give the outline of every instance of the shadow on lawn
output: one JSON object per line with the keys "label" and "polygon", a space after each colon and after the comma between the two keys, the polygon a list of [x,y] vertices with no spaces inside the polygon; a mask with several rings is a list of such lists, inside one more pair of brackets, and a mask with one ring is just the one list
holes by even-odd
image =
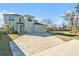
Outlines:
{"label": "shadow on lawn", "polygon": [[[25,56],[25,55],[17,45],[14,41],[11,41],[12,40],[8,34],[7,35],[7,36],[9,40],[9,46],[10,46],[10,42],[11,42],[14,46],[15,44],[14,49],[17,48],[16,50],[12,50],[11,47],[10,48],[13,56],[21,56]],[[20,53],[15,53],[18,52]],[[14,52],[13,53],[13,51],[14,51]],[[15,54],[16,55],[14,55],[14,54]]]}

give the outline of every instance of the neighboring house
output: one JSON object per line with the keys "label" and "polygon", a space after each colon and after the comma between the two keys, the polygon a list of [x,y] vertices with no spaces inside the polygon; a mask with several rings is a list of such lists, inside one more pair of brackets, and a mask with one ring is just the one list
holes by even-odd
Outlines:
{"label": "neighboring house", "polygon": [[4,24],[8,24],[9,25],[9,29],[14,32],[22,33],[26,33],[37,32],[46,32],[47,30],[47,25],[39,23],[38,22],[38,21],[34,19],[35,17],[30,15],[26,15],[22,16],[24,15],[12,14],[3,14]]}

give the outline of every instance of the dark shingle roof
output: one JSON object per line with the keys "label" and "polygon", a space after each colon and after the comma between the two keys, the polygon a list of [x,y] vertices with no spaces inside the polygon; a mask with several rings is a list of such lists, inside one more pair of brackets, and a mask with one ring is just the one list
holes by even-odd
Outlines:
{"label": "dark shingle roof", "polygon": [[34,17],[36,16],[28,15],[23,15],[25,16]]}
{"label": "dark shingle roof", "polygon": [[43,25],[47,26],[47,25],[39,23],[33,23],[39,25]]}
{"label": "dark shingle roof", "polygon": [[12,15],[17,16],[21,16],[23,15],[15,14],[2,14],[5,15]]}

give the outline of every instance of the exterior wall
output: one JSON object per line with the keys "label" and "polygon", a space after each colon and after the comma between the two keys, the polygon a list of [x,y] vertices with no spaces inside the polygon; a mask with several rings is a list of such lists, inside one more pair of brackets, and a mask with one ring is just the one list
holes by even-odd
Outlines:
{"label": "exterior wall", "polygon": [[[22,25],[23,28],[24,26],[24,24],[18,24],[19,23],[24,23],[24,18],[21,16],[16,16],[15,23],[15,32],[16,30],[19,34],[20,32],[20,28],[19,30],[20,26],[21,25]],[[19,18],[21,18],[21,22],[19,22]],[[24,32],[24,29],[23,30]]]}
{"label": "exterior wall", "polygon": [[[13,29],[11,28],[14,27],[14,31],[17,31],[19,33],[24,33],[25,31],[25,33],[38,32],[46,32],[47,31],[47,27],[44,25],[34,24],[35,20],[34,22],[34,17],[29,15],[22,16],[17,14],[5,14],[3,15],[4,23],[9,25],[9,29]],[[9,16],[13,16],[14,17],[14,21],[9,21]],[[30,17],[32,21],[28,21],[28,20]],[[21,23],[19,20],[21,17]]]}
{"label": "exterior wall", "polygon": [[[13,21],[9,21],[9,16],[13,16],[11,15],[6,15],[2,16],[4,17],[4,23],[9,25],[9,28],[10,30],[15,23],[15,20]],[[13,15],[14,19],[16,19],[15,17],[14,17]]]}
{"label": "exterior wall", "polygon": [[31,19],[33,21],[28,21],[28,18],[31,16],[24,16],[25,21],[24,25],[25,23],[25,31],[26,33],[30,33],[33,32],[34,28],[33,30],[34,26],[33,28],[34,22],[34,18],[32,16]]}
{"label": "exterior wall", "polygon": [[17,28],[19,29],[17,29],[18,33],[19,33],[23,34],[24,32],[24,24],[18,24]]}
{"label": "exterior wall", "polygon": [[[24,21],[23,17],[19,15],[9,14],[3,14],[4,23],[9,25],[9,30],[10,28],[11,30],[14,25],[14,31],[17,31],[18,33],[18,26],[17,22],[19,22],[19,18],[22,18],[22,24]],[[10,16],[14,17],[14,21],[9,21],[9,16]]]}
{"label": "exterior wall", "polygon": [[34,27],[34,32],[47,32],[47,26],[43,25],[41,25],[35,24]]}

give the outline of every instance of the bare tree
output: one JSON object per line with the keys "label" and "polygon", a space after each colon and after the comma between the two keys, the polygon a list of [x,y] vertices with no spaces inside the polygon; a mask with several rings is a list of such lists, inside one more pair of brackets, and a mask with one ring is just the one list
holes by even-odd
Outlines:
{"label": "bare tree", "polygon": [[69,21],[69,25],[67,25],[71,27],[72,32],[76,32],[77,30],[76,25],[76,21],[77,19],[75,17],[75,13],[71,11],[67,11],[69,12],[66,12],[64,16],[62,16],[64,19]]}
{"label": "bare tree", "polygon": [[51,26],[52,22],[50,19],[45,19],[41,21],[44,22],[42,23],[49,25],[50,24]]}
{"label": "bare tree", "polygon": [[9,31],[9,25],[8,24],[4,24],[3,27],[2,27],[4,32],[8,33]]}

